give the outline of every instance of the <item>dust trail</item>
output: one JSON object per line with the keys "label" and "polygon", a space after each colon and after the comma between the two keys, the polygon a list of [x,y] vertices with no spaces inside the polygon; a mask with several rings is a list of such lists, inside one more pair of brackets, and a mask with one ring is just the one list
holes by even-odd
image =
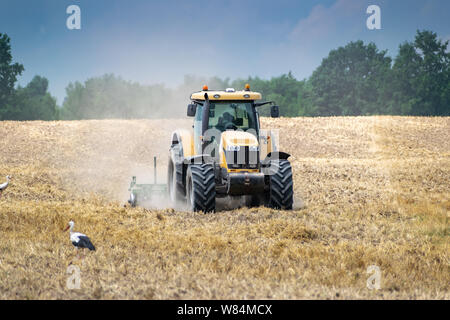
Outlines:
{"label": "dust trail", "polygon": [[[157,174],[159,183],[166,183],[168,152],[170,145],[171,133],[177,128],[185,128],[190,121],[175,119],[166,119],[164,120],[112,120],[106,121],[96,120],[77,122],[71,146],[71,153],[68,161],[61,162],[63,185],[74,194],[84,196],[91,193],[98,194],[108,200],[126,203],[129,197],[128,190],[132,176],[137,176],[137,183],[153,183],[153,157],[157,157],[158,165]],[[158,208],[165,204],[160,201],[156,201]]]}

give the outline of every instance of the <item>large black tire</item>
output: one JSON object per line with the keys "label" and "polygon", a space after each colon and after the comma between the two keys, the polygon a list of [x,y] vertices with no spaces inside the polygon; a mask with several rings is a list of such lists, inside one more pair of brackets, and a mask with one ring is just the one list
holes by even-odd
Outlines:
{"label": "large black tire", "polygon": [[211,212],[215,212],[216,200],[215,180],[214,167],[210,164],[191,164],[188,168],[186,176],[186,194],[187,204],[190,209],[195,212],[197,211],[201,211],[205,213]]}
{"label": "large black tire", "polygon": [[269,175],[269,183],[270,189],[268,197],[268,206],[275,209],[292,210],[293,204],[293,181],[291,163],[287,160],[274,160],[270,162],[270,172],[273,173]]}
{"label": "large black tire", "polygon": [[183,188],[182,173],[177,173],[176,167],[173,163],[171,159],[169,159],[168,169],[168,173],[167,177],[168,181],[167,186],[168,184],[169,197],[173,205],[177,205],[178,204],[182,201],[184,197],[182,192]]}

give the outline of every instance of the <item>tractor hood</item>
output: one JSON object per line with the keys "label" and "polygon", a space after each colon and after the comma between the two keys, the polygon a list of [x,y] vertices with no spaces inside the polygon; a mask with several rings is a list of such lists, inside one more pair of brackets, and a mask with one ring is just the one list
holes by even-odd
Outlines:
{"label": "tractor hood", "polygon": [[229,130],[231,131],[224,131],[221,136],[223,148],[225,148],[225,149],[229,146],[259,146],[258,141],[256,137],[252,134],[247,132],[241,131],[233,131]]}

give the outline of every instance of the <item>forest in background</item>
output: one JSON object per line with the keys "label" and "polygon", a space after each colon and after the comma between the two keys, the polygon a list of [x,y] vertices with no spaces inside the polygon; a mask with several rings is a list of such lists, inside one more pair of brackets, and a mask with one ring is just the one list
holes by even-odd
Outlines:
{"label": "forest in background", "polygon": [[[379,50],[374,43],[366,44],[360,40],[349,43],[345,46],[332,50],[308,79],[298,80],[290,72],[270,79],[249,76],[245,79],[233,79],[216,77],[206,78],[186,74],[183,84],[175,88],[169,88],[162,84],[152,85],[144,85],[126,80],[113,74],[108,74],[88,79],[83,83],[77,82],[70,83],[66,89],[66,96],[61,106],[57,105],[56,100],[48,91],[48,81],[45,77],[36,75],[24,88],[16,85],[17,79],[25,69],[21,63],[13,63],[9,37],[5,34],[0,33],[0,120],[69,120],[119,118],[125,119],[142,118],[162,118],[185,117],[189,97],[192,92],[200,90],[205,83],[212,89],[223,89],[232,87],[238,90],[243,89],[246,82],[250,84],[252,90],[261,92],[265,100],[275,101],[280,107],[280,114],[285,117],[308,116],[406,115],[425,116],[450,116],[450,54],[447,50],[449,42],[440,40],[436,33],[426,30],[418,31],[413,41],[400,44],[397,56],[391,59],[386,50]],[[268,115],[268,109],[261,109],[262,115]]]}

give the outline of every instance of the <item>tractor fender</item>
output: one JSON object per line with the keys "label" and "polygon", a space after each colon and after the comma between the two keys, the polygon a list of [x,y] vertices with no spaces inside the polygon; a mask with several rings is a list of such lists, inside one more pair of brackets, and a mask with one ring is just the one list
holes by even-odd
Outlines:
{"label": "tractor fender", "polygon": [[187,165],[190,164],[197,164],[212,163],[214,162],[212,157],[210,155],[206,154],[201,154],[203,155],[198,155],[192,156],[185,158],[183,162]]}
{"label": "tractor fender", "polygon": [[262,160],[270,155],[268,154],[278,151],[278,139],[276,133],[271,130],[264,129],[260,129],[259,141],[260,147],[260,156]]}
{"label": "tractor fender", "polygon": [[170,151],[170,156],[173,163],[176,164],[184,161],[185,158],[190,157],[194,155],[194,148],[193,133],[188,130],[180,129],[173,132],[172,135]]}
{"label": "tractor fender", "polygon": [[282,160],[288,160],[288,159],[291,155],[287,153],[279,151],[273,151],[275,152],[270,152],[267,156],[262,162],[261,160],[262,172],[267,176],[265,177],[270,176],[276,174],[278,171],[278,167],[279,167],[276,163],[275,165],[271,163],[271,161]]}
{"label": "tractor fender", "polygon": [[285,152],[279,151],[272,151],[274,152],[270,152],[267,156],[261,163],[264,164],[268,164],[269,161],[274,160],[287,160],[291,155]]}
{"label": "tractor fender", "polygon": [[186,158],[192,157],[194,153],[194,148],[193,133],[187,130],[182,129],[178,129],[172,133],[171,144],[169,151],[169,168],[173,168],[175,171],[178,191],[183,195],[185,194],[185,181],[187,166],[185,162]]}

